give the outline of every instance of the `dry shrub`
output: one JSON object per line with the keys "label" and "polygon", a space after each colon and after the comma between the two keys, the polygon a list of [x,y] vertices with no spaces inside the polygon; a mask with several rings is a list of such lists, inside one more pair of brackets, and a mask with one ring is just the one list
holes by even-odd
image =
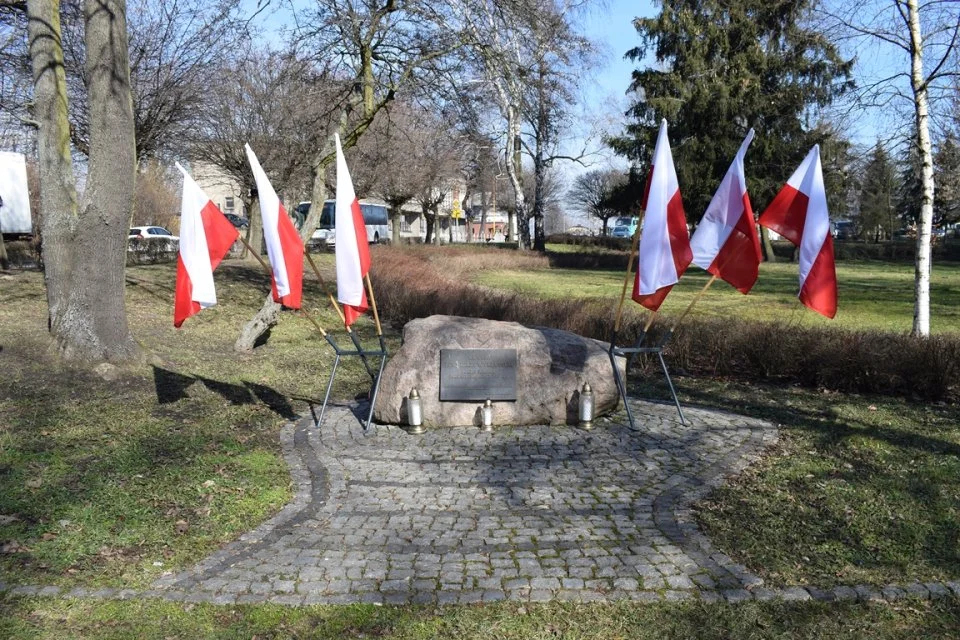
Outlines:
{"label": "dry shrub", "polygon": [[[956,400],[960,385],[960,338],[942,335],[920,340],[907,335],[870,331],[853,332],[836,329],[799,327],[786,324],[688,318],[667,344],[666,356],[675,371],[776,383],[787,383],[846,392],[892,394],[931,400]],[[510,268],[514,265],[538,263],[542,258],[511,253],[421,249],[391,247],[378,250],[372,271],[380,314],[398,327],[410,320],[436,314],[486,318],[561,329],[602,340],[610,340],[613,320],[611,302],[594,299],[545,300],[486,288],[463,281],[461,275],[480,268]],[[636,312],[625,314],[617,340],[620,345],[632,344],[642,332],[644,317]],[[650,331],[655,341],[672,321],[664,316]],[[458,262],[455,268],[448,268],[447,256]],[[659,366],[647,359],[646,366]]]}
{"label": "dry shrub", "polygon": [[169,171],[156,161],[151,160],[144,164],[137,176],[133,216],[131,226],[155,225],[165,227],[176,235],[179,231],[180,200],[178,195],[179,189]]}

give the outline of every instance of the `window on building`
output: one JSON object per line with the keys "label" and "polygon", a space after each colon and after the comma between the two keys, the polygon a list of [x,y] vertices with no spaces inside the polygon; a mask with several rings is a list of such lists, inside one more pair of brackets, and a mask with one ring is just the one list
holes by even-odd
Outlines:
{"label": "window on building", "polygon": [[411,229],[410,218],[404,215],[405,216],[401,216],[400,228],[401,232],[405,232],[408,233],[412,231]]}
{"label": "window on building", "polygon": [[233,196],[226,196],[224,202],[224,208],[225,212],[233,212],[235,208],[235,200]]}

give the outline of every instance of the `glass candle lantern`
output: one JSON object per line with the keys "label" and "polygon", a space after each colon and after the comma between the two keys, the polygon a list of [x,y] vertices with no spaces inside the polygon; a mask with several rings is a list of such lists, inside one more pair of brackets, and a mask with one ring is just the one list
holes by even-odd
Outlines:
{"label": "glass candle lantern", "polygon": [[587,430],[591,429],[593,425],[594,409],[594,394],[589,383],[585,383],[581,391],[579,401],[579,419],[581,427]]}
{"label": "glass candle lantern", "polygon": [[409,428],[408,432],[418,434],[423,433],[424,429],[422,425],[422,403],[421,398],[417,389],[413,387],[407,399],[407,413]]}
{"label": "glass candle lantern", "polygon": [[493,407],[491,399],[487,399],[481,407],[481,413],[482,429],[487,432],[492,431],[493,419]]}

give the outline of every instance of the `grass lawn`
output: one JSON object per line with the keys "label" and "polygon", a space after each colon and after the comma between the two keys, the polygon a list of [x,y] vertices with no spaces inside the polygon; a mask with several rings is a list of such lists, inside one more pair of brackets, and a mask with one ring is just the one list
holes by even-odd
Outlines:
{"label": "grass lawn", "polygon": [[[331,356],[306,319],[287,313],[254,354],[233,353],[235,336],[268,292],[267,281],[255,265],[229,261],[216,272],[220,304],[172,329],[173,264],[136,267],[127,270],[127,307],[134,334],[149,355],[143,365],[122,371],[119,379],[105,380],[92,373],[64,367],[51,355],[41,273],[0,274],[0,581],[143,588],[165,571],[181,570],[275,513],[290,498],[289,476],[279,452],[278,428],[321,400]],[[956,407],[679,377],[682,401],[756,415],[782,424],[782,444],[761,463],[702,503],[698,515],[717,545],[772,581],[821,585],[960,577],[960,437]],[[960,602],[907,600],[892,605],[755,603],[708,605],[703,603],[288,608],[273,605],[215,607],[152,600],[126,602],[9,597],[0,600],[0,638],[642,638],[863,637],[864,638],[956,637],[960,635]],[[540,285],[546,296],[583,287],[603,275],[617,296],[622,273],[526,270],[524,286]],[[870,265],[848,265],[879,298],[910,275],[897,269],[871,275]],[[363,393],[365,376],[356,362],[334,390],[338,399]],[[328,329],[337,326],[319,288],[308,282],[304,298]],[[741,306],[759,294],[790,297],[788,281],[795,282],[791,264],[776,288],[744,298],[718,283]],[[954,295],[960,272],[938,268],[937,295]],[[662,396],[666,392],[633,376],[639,396]],[[501,270],[488,282],[513,289]],[[332,273],[332,255],[321,255],[322,268]],[[373,335],[369,320],[360,320],[362,335]],[[871,293],[859,296],[869,318]]]}
{"label": "grass lawn", "polygon": [[[332,356],[304,318],[286,313],[266,344],[251,355],[236,355],[232,346],[240,328],[267,295],[267,280],[253,267],[229,261],[217,274],[220,304],[189,319],[180,331],[172,327],[173,264],[128,268],[127,308],[134,335],[148,353],[148,362],[109,382],[91,373],[63,367],[50,353],[42,275],[24,272],[0,280],[0,355],[4,364],[0,387],[0,571],[6,582],[144,587],[166,570],[190,564],[278,510],[290,497],[289,476],[279,453],[279,426],[321,401]],[[360,384],[360,372],[349,363],[337,395],[352,398]],[[305,300],[323,304],[318,288],[306,289]],[[317,316],[330,327],[335,319],[328,305]]]}
{"label": "grass lawn", "polygon": [[[849,329],[874,329],[902,333],[911,331],[913,315],[913,265],[884,262],[837,262],[838,314],[832,322],[808,310],[796,299],[799,288],[797,265],[788,263],[761,264],[759,279],[749,295],[744,296],[722,281],[716,281],[693,309],[693,315],[724,317],[733,316],[762,321],[776,321],[804,326],[833,326]],[[544,297],[595,297],[610,300],[611,314],[623,288],[624,272],[604,270],[545,269],[484,269],[473,273],[473,280],[479,284]],[[931,280],[931,331],[936,332],[960,332],[960,263],[934,264]],[[667,315],[679,315],[709,280],[709,274],[693,265],[674,288],[660,310]],[[629,305],[628,312],[638,312],[638,305]]]}
{"label": "grass lawn", "polygon": [[11,639],[42,638],[152,639],[239,638],[278,639],[293,638],[393,638],[403,640],[463,639],[530,640],[569,640],[651,638],[745,639],[780,637],[789,638],[863,638],[876,639],[955,638],[960,632],[960,603],[956,600],[935,602],[910,600],[891,605],[751,602],[734,605],[693,602],[652,605],[627,603],[582,605],[559,603],[528,605],[505,603],[480,606],[432,607],[319,606],[292,608],[274,605],[242,606],[187,605],[157,601],[101,602],[42,599],[14,599],[0,602],[0,636]]}

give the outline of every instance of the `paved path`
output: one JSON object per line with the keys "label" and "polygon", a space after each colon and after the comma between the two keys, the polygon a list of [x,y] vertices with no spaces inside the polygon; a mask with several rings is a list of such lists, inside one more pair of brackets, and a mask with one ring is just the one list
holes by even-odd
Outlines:
{"label": "paved path", "polygon": [[740,471],[777,438],[777,430],[767,422],[687,408],[688,427],[678,423],[673,406],[636,403],[638,430],[602,420],[591,433],[572,427],[498,428],[490,435],[473,428],[445,428],[414,437],[395,427],[376,426],[368,435],[348,407],[332,407],[318,431],[308,418],[284,431],[285,450],[298,491],[295,500],[273,519],[185,573],[164,577],[154,586],[168,598],[228,603],[268,601],[292,604],[365,602],[400,603],[464,603],[507,599],[544,600],[678,599],[691,596],[749,598],[763,581],[713,548],[694,523],[688,506],[728,475]]}

